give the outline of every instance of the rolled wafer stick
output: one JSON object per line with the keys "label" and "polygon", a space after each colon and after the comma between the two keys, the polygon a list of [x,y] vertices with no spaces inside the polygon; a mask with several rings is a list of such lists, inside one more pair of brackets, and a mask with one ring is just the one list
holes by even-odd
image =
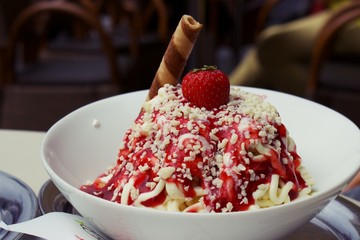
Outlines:
{"label": "rolled wafer stick", "polygon": [[175,31],[165,52],[159,67],[154,78],[149,91],[147,98],[149,100],[156,96],[159,88],[163,87],[166,83],[176,85],[185,67],[190,54],[201,29],[203,25],[198,22],[191,16],[187,15],[183,15]]}

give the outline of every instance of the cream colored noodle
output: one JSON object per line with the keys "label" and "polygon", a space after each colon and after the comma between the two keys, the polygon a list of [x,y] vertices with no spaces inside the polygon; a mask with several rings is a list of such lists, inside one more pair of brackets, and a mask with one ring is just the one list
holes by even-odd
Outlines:
{"label": "cream colored noodle", "polygon": [[[293,183],[291,182],[284,183],[279,180],[279,175],[273,174],[270,184],[263,184],[259,185],[257,190],[253,193],[253,197],[255,200],[255,205],[250,208],[253,209],[269,207],[274,206],[290,202],[290,198],[288,194],[292,187]],[[298,197],[297,199],[309,196],[312,190],[311,187],[314,183],[313,179],[308,172],[305,167],[301,166],[297,169],[306,182],[308,186],[303,189],[298,193]]]}
{"label": "cream colored noodle", "polygon": [[[134,181],[132,178],[125,186],[121,196],[121,203],[126,204],[129,196],[134,200],[134,206],[143,207],[142,202],[155,197],[162,192],[165,188],[167,196],[165,202],[160,206],[156,207],[156,209],[176,212],[186,212],[195,209],[199,212],[206,212],[206,208],[203,200],[204,190],[200,187],[195,187],[196,197],[193,199],[187,199],[181,189],[174,183],[167,183],[165,179],[159,178],[157,183],[152,191],[140,194],[136,194],[137,190],[133,187]],[[252,195],[255,200],[255,204],[248,209],[251,210],[270,207],[283,204],[290,202],[289,192],[294,184],[290,181],[286,183],[282,182],[278,174],[273,174],[271,178],[271,182],[267,184],[260,184],[257,189]],[[309,186],[300,191],[298,198],[309,196],[311,192],[311,186],[314,183],[312,178],[304,166],[300,166],[298,170]],[[167,179],[171,175],[165,175],[164,175]]]}

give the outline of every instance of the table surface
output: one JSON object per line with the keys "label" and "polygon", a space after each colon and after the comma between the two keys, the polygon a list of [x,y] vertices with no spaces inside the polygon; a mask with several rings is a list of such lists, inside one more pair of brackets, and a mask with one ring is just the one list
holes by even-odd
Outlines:
{"label": "table surface", "polygon": [[0,129],[0,170],[19,178],[31,187],[37,195],[41,187],[49,178],[49,177],[43,166],[41,159],[40,149],[45,133],[43,132],[26,131],[8,130]]}
{"label": "table surface", "polygon": [[[45,132],[9,130],[0,129],[0,170],[5,172],[18,178],[30,186],[36,195],[38,194],[41,187],[49,178],[49,177],[42,164],[40,150],[43,139],[45,135]],[[42,240],[39,238],[27,235],[23,235],[22,240]]]}

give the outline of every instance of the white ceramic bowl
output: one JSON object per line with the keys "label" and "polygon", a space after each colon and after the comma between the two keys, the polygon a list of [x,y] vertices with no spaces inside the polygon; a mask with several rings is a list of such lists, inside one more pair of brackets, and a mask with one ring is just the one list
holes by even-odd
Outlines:
{"label": "white ceramic bowl", "polygon": [[54,125],[47,133],[42,146],[42,156],[44,165],[51,178],[62,193],[81,214],[89,219],[94,225],[114,239],[160,240],[165,239],[179,240],[188,239],[204,240],[219,239],[277,239],[291,233],[316,215],[329,201],[337,196],[343,188],[359,170],[360,162],[360,131],[358,127],[342,115],[325,107],[307,100],[281,93],[253,88],[243,88],[246,90],[264,95],[279,111],[283,121],[297,145],[297,149],[305,165],[313,176],[316,182],[315,188],[316,194],[308,198],[295,201],[285,205],[254,211],[208,214],[210,213],[175,213],[125,206],[98,198],[83,192],[77,189],[89,179],[93,180],[111,165],[115,163],[119,147],[124,133],[138,114],[147,92],[143,91],[121,95],[96,102],[79,109],[66,116]]}

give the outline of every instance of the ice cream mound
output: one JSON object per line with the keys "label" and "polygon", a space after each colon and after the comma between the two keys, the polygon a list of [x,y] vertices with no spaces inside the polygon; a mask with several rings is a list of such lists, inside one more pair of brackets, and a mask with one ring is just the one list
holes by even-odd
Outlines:
{"label": "ice cream mound", "polygon": [[156,97],[144,103],[143,110],[126,133],[119,151],[116,164],[92,182],[81,186],[81,190],[101,198],[127,205],[155,208],[161,210],[187,212],[228,212],[249,210],[280,205],[311,194],[312,179],[304,167],[296,150],[296,146],[282,122],[277,110],[261,96],[243,91],[239,88],[232,87],[230,91],[229,102],[211,110],[194,106],[183,96],[181,85],[167,85],[159,89]]}

